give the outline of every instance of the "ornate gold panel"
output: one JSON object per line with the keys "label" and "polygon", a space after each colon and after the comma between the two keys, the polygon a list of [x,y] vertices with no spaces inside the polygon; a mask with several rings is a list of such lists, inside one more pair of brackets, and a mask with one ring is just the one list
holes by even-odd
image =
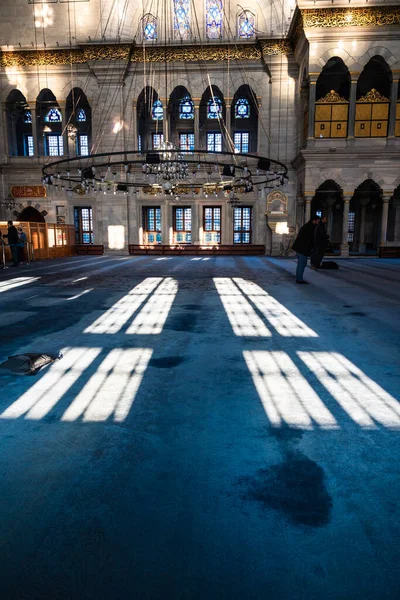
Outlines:
{"label": "ornate gold panel", "polygon": [[331,137],[331,125],[330,121],[327,121],[323,122],[317,122],[315,123],[314,136],[315,138],[326,137],[328,138]]}
{"label": "ornate gold panel", "polygon": [[360,104],[356,103],[355,119],[358,120],[369,120],[371,117],[372,105],[370,104]]}
{"label": "ornate gold panel", "polygon": [[316,121],[321,121],[330,120],[331,116],[331,106],[326,104],[316,104],[316,111],[315,115]]}
{"label": "ornate gold panel", "polygon": [[382,120],[387,119],[388,119],[389,113],[389,104],[387,103],[383,104],[379,103],[372,105],[372,119]]}
{"label": "ornate gold panel", "polygon": [[355,124],[355,132],[354,130],[355,137],[371,137],[371,121],[367,120],[365,121],[356,121]]}
{"label": "ornate gold panel", "polygon": [[35,50],[26,51],[26,50],[0,52],[0,66],[7,67],[83,64],[89,61],[104,60],[121,60],[139,63],[144,61],[152,63],[175,62],[219,61],[234,60],[260,60],[264,57],[276,55],[289,55],[294,53],[290,41],[283,40],[264,40],[251,44],[242,45],[238,44],[232,45],[206,45],[170,46],[166,48],[161,46],[147,47],[145,51],[141,46],[132,46],[128,44],[116,44],[88,45],[73,49]]}
{"label": "ornate gold panel", "polygon": [[321,28],[344,27],[379,27],[391,25],[400,25],[400,7],[396,6],[375,6],[377,7],[337,8],[311,9],[305,9],[301,11],[303,19],[303,24],[304,28]]}
{"label": "ornate gold panel", "polygon": [[400,137],[400,120],[396,120],[395,131],[395,136]]}
{"label": "ornate gold panel", "polygon": [[371,124],[371,137],[386,137],[387,135],[387,124],[388,126],[387,120],[383,120],[385,121],[372,121]]}
{"label": "ornate gold panel", "polygon": [[332,120],[335,121],[347,121],[348,117],[348,105],[338,104],[332,106]]}
{"label": "ornate gold panel", "polygon": [[347,137],[347,120],[343,121],[332,121],[331,126],[331,138],[343,138]]}
{"label": "ornate gold panel", "polygon": [[400,102],[397,102],[396,109],[396,119],[400,119]]}

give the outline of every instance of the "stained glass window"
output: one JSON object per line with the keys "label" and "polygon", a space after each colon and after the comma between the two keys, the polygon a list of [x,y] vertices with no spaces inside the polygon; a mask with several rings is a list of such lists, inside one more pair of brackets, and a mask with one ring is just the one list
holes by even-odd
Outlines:
{"label": "stained glass window", "polygon": [[142,20],[143,28],[143,36],[145,40],[157,40],[157,19],[149,13],[144,16]]}
{"label": "stained glass window", "polygon": [[251,243],[251,231],[252,209],[251,207],[241,207],[239,208],[234,208],[234,244]]}
{"label": "stained glass window", "polygon": [[235,133],[234,134],[234,140],[235,152],[238,153],[248,153],[249,151],[249,133],[247,132],[237,132]]}
{"label": "stained glass window", "polygon": [[220,243],[221,239],[221,207],[205,207],[204,210],[203,229],[204,227],[204,243]]}
{"label": "stained glass window", "polygon": [[63,156],[63,139],[61,135],[47,135],[46,138],[46,148],[48,156]]}
{"label": "stained glass window", "polygon": [[181,39],[189,40],[190,32],[190,0],[174,0],[174,28],[175,36]]}
{"label": "stained glass window", "polygon": [[26,135],[25,138],[25,156],[34,156],[34,139],[32,135]]}
{"label": "stained glass window", "polygon": [[81,107],[78,111],[76,120],[79,122],[86,122],[87,119],[86,116],[85,110],[82,108]]}
{"label": "stained glass window", "polygon": [[223,15],[222,0],[206,0],[206,33],[207,37],[213,39],[221,37],[222,33],[222,21]]}
{"label": "stained glass window", "polygon": [[253,13],[249,11],[244,11],[239,15],[239,19],[238,28],[239,38],[249,38],[254,37],[255,33],[255,17]]}
{"label": "stained glass window", "polygon": [[161,244],[162,239],[161,228],[161,207],[144,207],[143,212],[144,228],[146,239],[146,243],[151,244],[158,243],[156,244]]}
{"label": "stained glass window", "polygon": [[153,150],[160,150],[162,149],[163,139],[163,134],[153,134],[152,139],[153,137]]}
{"label": "stained glass window", "polygon": [[207,136],[207,151],[212,152],[221,152],[222,150],[222,134],[220,133],[208,133]]}
{"label": "stained glass window", "polygon": [[179,138],[180,146],[180,150],[193,152],[195,144],[194,143],[194,133],[180,133]]}
{"label": "stained glass window", "polygon": [[250,106],[248,100],[245,98],[239,98],[236,103],[235,106],[235,118],[249,118],[250,116]]}
{"label": "stained glass window", "polygon": [[26,110],[24,114],[24,123],[32,123],[32,116],[31,111],[27,110]]}
{"label": "stained glass window", "polygon": [[222,118],[222,103],[221,99],[217,96],[214,96],[214,98],[210,98],[207,104],[207,118],[210,119],[217,119]]}
{"label": "stained glass window", "polygon": [[174,207],[174,243],[191,243],[192,240],[191,235],[191,207]]}
{"label": "stained glass window", "polygon": [[156,100],[153,104],[152,111],[152,119],[155,120],[163,120],[163,108],[162,104],[160,100]]}
{"label": "stained glass window", "polygon": [[182,119],[194,119],[194,106],[193,102],[190,97],[191,96],[186,95],[181,101],[179,107],[179,118]]}
{"label": "stained glass window", "polygon": [[79,137],[79,141],[78,154],[82,156],[88,156],[89,154],[89,143],[88,136],[86,135],[80,135]]}
{"label": "stained glass window", "polygon": [[47,114],[44,118],[45,122],[61,122],[62,120],[61,112],[56,108],[51,108]]}

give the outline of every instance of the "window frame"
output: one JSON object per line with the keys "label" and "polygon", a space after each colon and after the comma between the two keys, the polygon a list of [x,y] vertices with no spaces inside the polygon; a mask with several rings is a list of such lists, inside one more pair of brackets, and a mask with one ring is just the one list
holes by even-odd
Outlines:
{"label": "window frame", "polygon": [[[57,156],[64,156],[64,141],[62,133],[57,133],[51,132],[53,133],[44,134],[45,144],[45,155],[50,157]],[[57,145],[58,153],[56,154],[51,154],[50,151],[50,144],[49,142],[50,138],[57,138],[58,140]]]}
{"label": "window frame", "polygon": [[[143,206],[142,209],[143,231],[145,245],[158,245],[162,244],[162,219],[161,206]],[[149,228],[149,214],[153,211],[153,216],[154,228]],[[149,241],[149,236],[154,234],[155,241]],[[157,224],[158,220],[160,225],[157,229]],[[157,211],[159,211],[159,219],[157,216]],[[157,240],[157,236],[159,233],[159,240]]]}
{"label": "window frame", "polygon": [[[77,244],[83,244],[88,245],[94,243],[93,216],[93,210],[92,206],[73,206],[74,216],[75,236]],[[84,230],[83,223],[83,213],[84,209],[89,211],[88,223],[89,221],[89,228]],[[84,234],[88,234],[91,240],[85,242],[83,238]]]}
{"label": "window frame", "polygon": [[[192,208],[189,204],[184,206],[173,206],[173,238],[175,244],[192,244]],[[177,211],[182,210],[183,212],[182,218],[183,228],[178,230],[177,227]],[[190,240],[185,239],[184,241],[178,239],[179,234],[186,238],[186,237],[190,236]],[[190,210],[190,217],[187,217],[185,211]],[[187,222],[190,218],[190,229],[187,228]]]}
{"label": "window frame", "polygon": [[[245,205],[247,206],[235,207],[233,210],[233,244],[237,245],[248,244],[252,244],[252,235],[253,213],[253,206],[249,205]],[[247,209],[250,211],[249,227],[248,229],[243,227],[243,211]],[[240,229],[236,229],[236,222],[235,215],[237,210],[241,211],[240,224],[241,225]],[[249,234],[249,241],[243,241],[243,237],[245,234]],[[235,234],[240,234],[240,241],[235,241]]]}
{"label": "window frame", "polygon": [[[189,131],[191,132],[179,132],[179,148],[181,151],[190,152],[194,152],[195,148],[195,142],[194,131]],[[186,141],[186,148],[183,147],[182,140],[182,136],[186,136],[187,140]],[[190,136],[192,136],[193,140],[193,144],[190,144],[188,138]]]}
{"label": "window frame", "polygon": [[[235,130],[233,139],[234,143],[235,153],[240,153],[245,154],[249,153],[250,145],[250,132],[246,131],[236,131]],[[246,142],[243,141],[243,136],[247,136],[247,145],[247,150],[242,147],[246,144]],[[236,136],[239,136],[240,140],[239,141],[239,149],[237,146]]]}
{"label": "window frame", "polygon": [[[217,244],[221,244],[222,236],[222,205],[215,206],[205,205],[203,208],[203,243],[213,245]],[[212,211],[211,222],[212,229],[206,229],[206,213],[207,209]],[[220,239],[206,241],[206,236],[207,234],[211,235],[211,238],[216,237]],[[215,217],[214,211],[216,211],[219,210],[219,219]],[[214,226],[219,220],[219,228]]]}
{"label": "window frame", "polygon": [[[223,143],[222,134],[221,132],[211,131],[207,131],[206,136],[206,144],[207,152],[218,153],[223,151]],[[216,136],[220,136],[220,149],[218,150],[215,149],[216,145],[216,141],[215,140]],[[213,147],[211,148],[209,144],[209,136],[213,136]]]}

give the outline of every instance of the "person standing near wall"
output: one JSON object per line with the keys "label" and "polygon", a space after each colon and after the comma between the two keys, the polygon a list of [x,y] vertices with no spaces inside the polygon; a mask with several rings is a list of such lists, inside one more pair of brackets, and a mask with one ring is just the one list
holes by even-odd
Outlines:
{"label": "person standing near wall", "polygon": [[18,249],[19,261],[21,263],[25,262],[25,249],[27,242],[27,237],[22,228],[20,226],[18,229],[19,245]]}
{"label": "person standing near wall", "polygon": [[311,255],[311,268],[315,270],[319,269],[327,247],[329,239],[329,236],[326,231],[326,225],[327,221],[326,217],[322,217],[319,221],[315,229],[314,234],[314,244],[313,249]]}
{"label": "person standing near wall", "polygon": [[307,284],[308,282],[303,279],[304,270],[307,265],[308,256],[310,256],[314,245],[314,233],[316,225],[319,221],[319,217],[314,217],[301,227],[296,239],[291,248],[296,252],[297,258],[296,283],[301,284]]}
{"label": "person standing near wall", "polygon": [[8,222],[8,233],[3,236],[3,237],[8,239],[8,241],[10,248],[12,258],[14,267],[18,267],[18,261],[19,241],[18,232],[16,228],[10,219]]}

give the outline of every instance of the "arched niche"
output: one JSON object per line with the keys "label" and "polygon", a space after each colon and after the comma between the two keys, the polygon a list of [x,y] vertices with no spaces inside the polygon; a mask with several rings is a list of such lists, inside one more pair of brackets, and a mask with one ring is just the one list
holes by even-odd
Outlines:
{"label": "arched niche", "polygon": [[236,152],[245,152],[256,153],[258,142],[258,103],[254,92],[249,85],[245,84],[240,86],[234,95],[231,106],[231,128],[233,141]]}
{"label": "arched niche", "polygon": [[327,218],[327,224],[326,226],[332,245],[339,248],[342,240],[343,206],[343,193],[339,184],[332,179],[328,179],[317,188],[316,192],[311,204],[311,214]]}
{"label": "arched niche", "polygon": [[327,62],[318,78],[316,85],[316,101],[314,135],[317,138],[343,138],[347,137],[350,91],[351,81],[350,74],[346,65],[340,57],[334,56]]}
{"label": "arched niche", "polygon": [[215,84],[205,90],[201,98],[199,110],[200,136],[200,143],[202,147],[211,151],[223,151],[225,146],[224,141],[224,134],[226,119],[226,107],[224,97],[220,89]]}
{"label": "arched niche", "polygon": [[364,253],[369,252],[376,253],[380,240],[380,228],[382,212],[382,191],[379,185],[373,179],[365,179],[355,190],[350,203],[350,218],[354,218],[354,231],[353,250],[357,252]]}
{"label": "arched niche", "polygon": [[156,91],[150,86],[146,86],[139,95],[137,103],[137,118],[138,146],[139,150],[146,151],[154,149],[158,149],[163,140],[163,129],[164,112],[162,104]]}
{"label": "arched niche", "polygon": [[47,156],[63,156],[64,152],[63,133],[63,117],[56,98],[51,90],[45,88],[40,91],[36,101],[37,130],[38,136],[39,154]]}
{"label": "arched niche", "polygon": [[392,73],[388,65],[382,56],[378,55],[372,57],[365,66],[358,79],[357,86],[355,121],[355,137],[386,137],[388,130],[389,107],[392,81]]}
{"label": "arched niche", "polygon": [[22,222],[28,222],[45,223],[45,219],[43,215],[35,208],[31,206],[25,207],[18,215],[16,219]]}
{"label": "arched niche", "polygon": [[82,156],[86,156],[90,153],[92,129],[92,117],[91,108],[86,95],[81,88],[76,87],[71,90],[66,99],[66,111],[67,131],[71,153]]}
{"label": "arched niche", "polygon": [[195,142],[194,137],[194,103],[186,87],[184,86],[176,86],[170,96],[168,106],[168,114],[170,126],[170,140],[175,145],[179,147],[183,150],[190,150],[194,149]]}
{"label": "arched niche", "polygon": [[8,138],[8,152],[10,156],[34,156],[34,141],[32,131],[32,113],[28,105],[25,97],[19,90],[15,89],[10,92],[7,98],[6,103],[7,132]]}

